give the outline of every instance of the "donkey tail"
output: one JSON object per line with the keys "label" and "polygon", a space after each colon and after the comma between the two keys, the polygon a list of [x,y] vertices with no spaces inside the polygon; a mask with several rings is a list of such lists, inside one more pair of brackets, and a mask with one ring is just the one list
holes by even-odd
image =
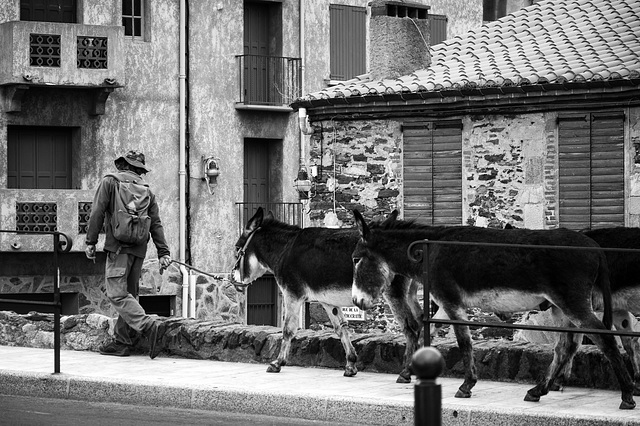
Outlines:
{"label": "donkey tail", "polygon": [[611,329],[613,321],[612,299],[607,259],[603,253],[600,258],[600,265],[598,269],[598,274],[596,284],[599,288],[602,294],[603,302],[603,308],[604,312],[602,321],[607,329]]}

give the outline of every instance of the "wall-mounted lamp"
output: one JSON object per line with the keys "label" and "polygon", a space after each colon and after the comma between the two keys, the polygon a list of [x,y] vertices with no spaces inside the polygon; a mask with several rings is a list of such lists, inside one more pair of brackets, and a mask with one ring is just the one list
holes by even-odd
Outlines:
{"label": "wall-mounted lamp", "polygon": [[299,193],[300,199],[309,199],[309,192],[311,189],[311,182],[309,179],[308,174],[304,167],[301,167],[298,172],[297,180],[294,180],[294,187]]}
{"label": "wall-mounted lamp", "polygon": [[220,159],[216,157],[204,157],[204,155],[202,159],[203,167],[203,180],[207,182],[209,192],[213,195],[215,187],[218,185],[217,180],[220,173],[219,165]]}

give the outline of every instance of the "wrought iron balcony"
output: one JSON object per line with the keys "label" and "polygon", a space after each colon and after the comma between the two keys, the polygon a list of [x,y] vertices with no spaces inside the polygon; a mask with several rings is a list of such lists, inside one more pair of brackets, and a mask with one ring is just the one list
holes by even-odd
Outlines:
{"label": "wrought iron balcony", "polygon": [[297,58],[255,55],[238,55],[236,59],[238,69],[239,99],[236,105],[236,109],[262,109],[291,111],[289,104],[301,95],[301,59]]}
{"label": "wrought iron balcony", "polygon": [[292,203],[276,202],[272,203],[250,202],[237,202],[236,205],[238,210],[239,224],[239,234],[241,234],[248,221],[255,213],[259,207],[262,207],[266,213],[271,211],[276,219],[291,225],[295,225],[303,227],[302,203]]}

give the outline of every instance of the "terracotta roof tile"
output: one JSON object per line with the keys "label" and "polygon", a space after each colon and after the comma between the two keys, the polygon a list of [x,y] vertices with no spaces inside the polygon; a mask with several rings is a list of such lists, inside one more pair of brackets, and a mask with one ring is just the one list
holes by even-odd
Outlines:
{"label": "terracotta roof tile", "polygon": [[497,21],[489,23],[464,35],[447,40],[431,48],[432,61],[430,67],[396,79],[371,81],[368,74],[329,88],[304,96],[295,103],[323,99],[467,89],[548,84],[581,83],[630,79],[639,79],[640,73],[640,0],[576,0],[554,1],[547,0],[519,10]]}

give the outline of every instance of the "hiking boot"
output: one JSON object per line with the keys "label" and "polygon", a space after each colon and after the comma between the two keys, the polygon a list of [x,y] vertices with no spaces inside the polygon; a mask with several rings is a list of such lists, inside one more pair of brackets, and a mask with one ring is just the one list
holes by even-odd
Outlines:
{"label": "hiking boot", "polygon": [[109,343],[103,344],[98,347],[100,354],[124,357],[130,355],[130,350],[128,346],[124,344],[119,343],[115,341],[110,341]]}
{"label": "hiking boot", "polygon": [[166,325],[162,322],[156,322],[152,327],[150,331],[148,339],[149,339],[150,352],[149,353],[150,358],[153,359],[161,352],[163,348],[161,342],[166,330]]}

